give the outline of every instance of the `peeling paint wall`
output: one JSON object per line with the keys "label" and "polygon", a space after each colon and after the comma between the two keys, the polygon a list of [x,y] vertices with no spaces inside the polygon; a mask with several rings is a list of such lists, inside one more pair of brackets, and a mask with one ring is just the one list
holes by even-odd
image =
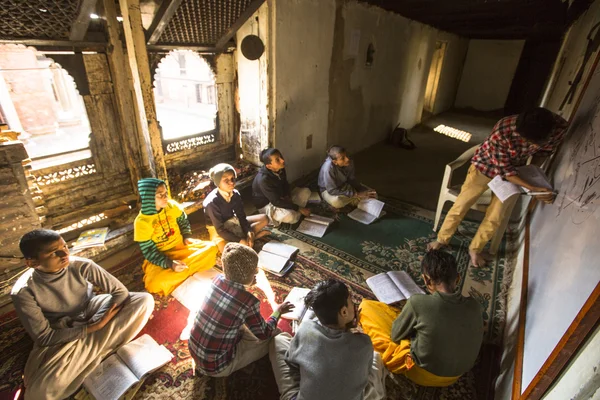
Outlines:
{"label": "peeling paint wall", "polygon": [[470,40],[469,47],[455,104],[458,108],[472,108],[484,111],[503,109],[506,101],[516,69],[518,65],[524,44],[524,40]]}
{"label": "peeling paint wall", "polygon": [[[273,21],[271,30],[273,69],[271,76],[273,92],[271,122],[276,144],[286,158],[288,175],[292,180],[316,170],[323,160],[327,146],[334,144],[344,145],[352,152],[357,152],[383,140],[398,123],[409,129],[420,122],[427,77],[436,40],[447,40],[449,44],[447,68],[443,65],[435,108],[440,112],[451,107],[457,90],[462,63],[466,52],[467,40],[383,10],[354,1],[338,0],[270,0],[269,5]],[[367,52],[370,44],[374,50],[373,62],[367,66]]]}
{"label": "peeling paint wall", "polygon": [[[237,47],[235,56],[237,65],[241,132],[242,153],[245,159],[255,164],[260,165],[259,157],[260,151],[269,146],[269,126],[268,99],[269,77],[267,73],[269,61],[269,7],[266,1],[253,16],[240,28],[236,34]],[[264,54],[257,60],[248,60],[242,53],[240,48],[242,41],[247,35],[255,35],[261,38],[265,46]]]}
{"label": "peeling paint wall", "polygon": [[333,43],[333,33],[335,14],[335,0],[284,0],[268,2],[272,9],[272,25],[274,48],[273,99],[273,113],[274,145],[281,150],[286,160],[287,177],[292,181],[317,169],[324,158],[326,145],[329,105],[329,73]]}

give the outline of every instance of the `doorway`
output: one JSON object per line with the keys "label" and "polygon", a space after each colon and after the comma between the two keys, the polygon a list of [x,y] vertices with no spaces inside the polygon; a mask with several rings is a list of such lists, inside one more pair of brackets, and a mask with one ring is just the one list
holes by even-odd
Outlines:
{"label": "doorway", "polygon": [[433,54],[431,65],[427,81],[424,99],[424,104],[423,109],[425,118],[434,114],[435,102],[442,69],[447,46],[447,42],[443,41],[436,41],[436,47]]}

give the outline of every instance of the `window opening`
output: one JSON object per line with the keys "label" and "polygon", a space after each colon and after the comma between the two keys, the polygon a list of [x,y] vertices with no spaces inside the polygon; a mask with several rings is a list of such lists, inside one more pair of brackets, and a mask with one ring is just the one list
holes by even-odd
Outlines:
{"label": "window opening", "polygon": [[6,123],[10,129],[21,133],[19,138],[23,143],[29,155],[34,161],[34,168],[39,168],[38,161],[42,163],[44,167],[63,164],[71,161],[90,157],[89,144],[91,129],[82,96],[78,92],[73,78],[58,64],[33,48],[20,45],[0,45],[0,106]]}
{"label": "window opening", "polygon": [[216,87],[213,73],[208,63],[195,52],[186,50],[174,50],[164,57],[159,64],[156,71],[154,85],[154,91],[157,117],[162,129],[162,138],[167,141],[212,131],[216,129],[217,107]]}

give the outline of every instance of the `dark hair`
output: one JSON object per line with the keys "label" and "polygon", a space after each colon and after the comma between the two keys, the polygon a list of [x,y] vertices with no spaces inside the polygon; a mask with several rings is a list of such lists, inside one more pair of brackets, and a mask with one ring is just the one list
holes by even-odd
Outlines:
{"label": "dark hair", "polygon": [[268,148],[261,151],[260,158],[261,162],[265,165],[267,165],[271,164],[271,157],[277,155],[282,156],[281,152],[278,149],[274,148]]}
{"label": "dark hair", "polygon": [[518,115],[516,125],[517,133],[521,136],[535,143],[541,144],[548,139],[556,123],[555,118],[553,113],[545,108],[537,107],[528,110]]}
{"label": "dark hair", "polygon": [[36,258],[42,247],[61,239],[61,235],[52,230],[44,229],[36,229],[27,233],[21,238],[19,246],[22,253],[26,259],[31,259]]}
{"label": "dark hair", "polygon": [[338,314],[341,309],[347,305],[347,301],[350,294],[346,284],[334,279],[329,279],[317,283],[306,296],[304,301],[307,307],[311,307],[321,322],[326,325],[333,325],[338,323]]}
{"label": "dark hair", "polygon": [[342,146],[337,145],[333,145],[328,149],[327,153],[328,157],[332,160],[337,160],[338,156],[346,153],[346,149]]}
{"label": "dark hair", "polygon": [[456,258],[449,253],[441,250],[432,250],[425,254],[421,264],[422,273],[430,277],[430,278],[434,284],[438,284],[443,283],[449,285],[453,285],[458,275]]}

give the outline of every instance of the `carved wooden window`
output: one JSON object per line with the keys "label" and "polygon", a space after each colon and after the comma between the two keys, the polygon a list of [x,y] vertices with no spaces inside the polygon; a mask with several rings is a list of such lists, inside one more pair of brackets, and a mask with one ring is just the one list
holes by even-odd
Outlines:
{"label": "carved wooden window", "polygon": [[174,50],[165,56],[158,65],[155,75],[154,87],[155,103],[165,149],[167,153],[196,147],[216,142],[218,128],[216,86],[214,74],[209,64],[195,52],[186,50]]}
{"label": "carved wooden window", "polygon": [[30,158],[34,161],[33,165],[34,169],[44,168],[90,158],[90,125],[83,99],[79,93],[73,79],[68,72],[50,58],[32,48],[21,45],[6,44],[0,46],[0,104],[10,130],[21,132],[19,138],[24,144]]}

